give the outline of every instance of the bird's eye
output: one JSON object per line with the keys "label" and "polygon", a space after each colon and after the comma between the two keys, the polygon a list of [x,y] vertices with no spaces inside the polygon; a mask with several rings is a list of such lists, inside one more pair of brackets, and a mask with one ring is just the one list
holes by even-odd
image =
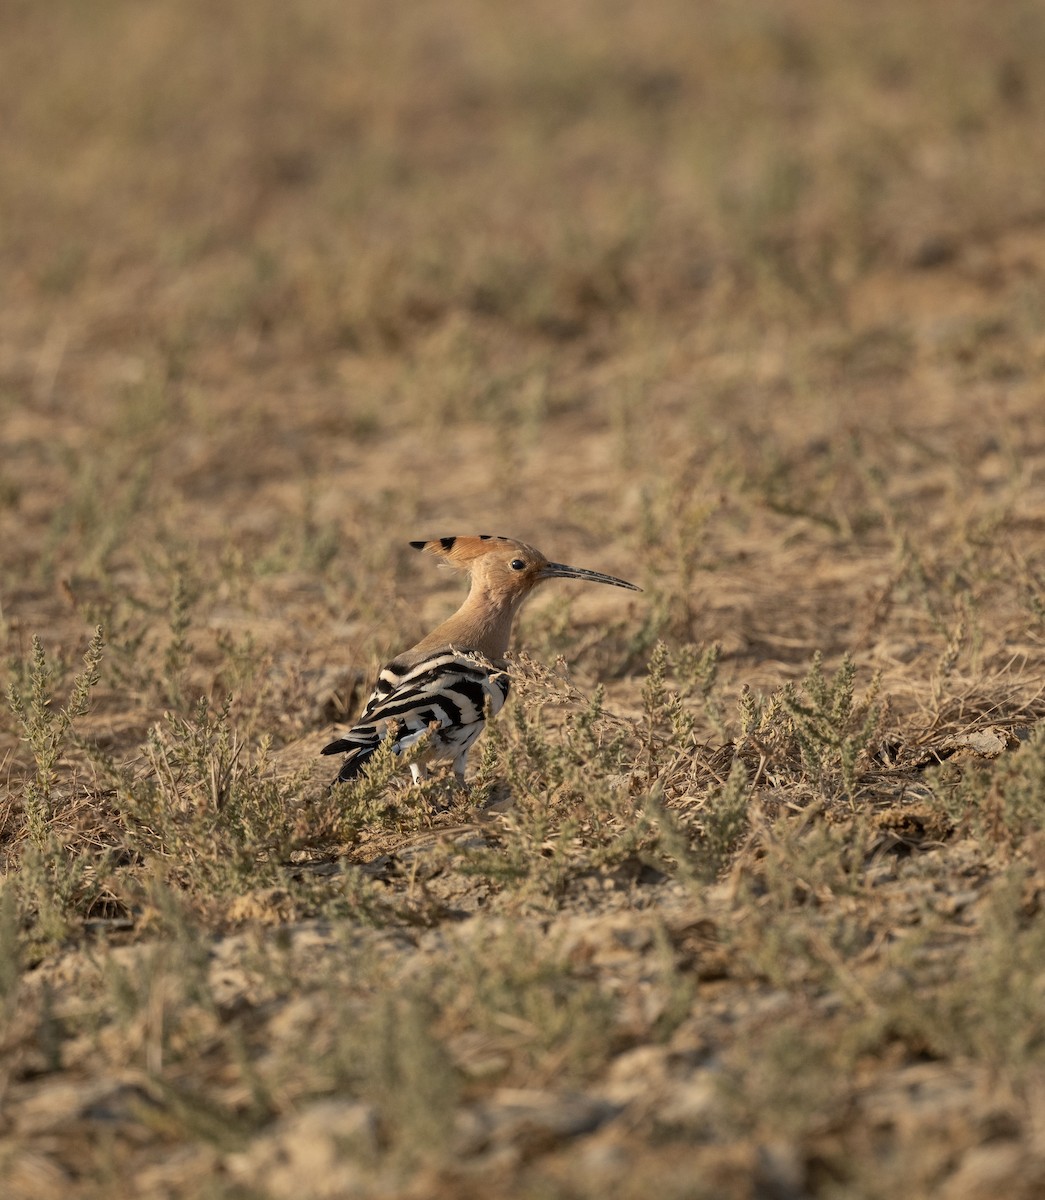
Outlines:
{"label": "bird's eye", "polygon": [[510,568],[515,571],[525,570],[526,564],[524,560],[517,558],[510,562]]}

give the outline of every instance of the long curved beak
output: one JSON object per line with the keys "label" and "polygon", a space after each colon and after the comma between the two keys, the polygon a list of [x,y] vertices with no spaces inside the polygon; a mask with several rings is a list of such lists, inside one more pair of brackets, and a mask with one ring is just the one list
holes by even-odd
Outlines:
{"label": "long curved beak", "polygon": [[631,590],[642,591],[638,586],[616,577],[582,568],[573,567],[565,564],[548,562],[540,571],[538,577],[542,580],[553,578],[573,578],[617,586]]}

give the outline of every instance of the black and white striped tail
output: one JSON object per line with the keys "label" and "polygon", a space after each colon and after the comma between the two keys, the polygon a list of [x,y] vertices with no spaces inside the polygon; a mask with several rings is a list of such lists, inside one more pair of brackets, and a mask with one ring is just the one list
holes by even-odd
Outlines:
{"label": "black and white striped tail", "polygon": [[392,748],[398,755],[429,733],[431,740],[424,756],[427,761],[453,761],[454,771],[462,780],[469,750],[484,728],[486,718],[500,712],[511,686],[507,673],[478,656],[449,649],[409,666],[395,660],[383,669],[358,723],[342,737],[323,748],[322,754],[347,754],[335,781],[348,781],[358,776],[385,738],[394,737]]}

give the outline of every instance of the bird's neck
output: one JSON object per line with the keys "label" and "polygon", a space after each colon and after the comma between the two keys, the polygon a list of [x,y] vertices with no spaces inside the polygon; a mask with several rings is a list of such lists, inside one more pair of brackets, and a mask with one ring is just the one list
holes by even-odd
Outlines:
{"label": "bird's neck", "polygon": [[473,586],[461,608],[414,647],[419,651],[432,650],[450,645],[456,648],[476,651],[488,659],[495,662],[504,658],[509,645],[514,619],[526,595],[508,596],[492,594],[484,589]]}

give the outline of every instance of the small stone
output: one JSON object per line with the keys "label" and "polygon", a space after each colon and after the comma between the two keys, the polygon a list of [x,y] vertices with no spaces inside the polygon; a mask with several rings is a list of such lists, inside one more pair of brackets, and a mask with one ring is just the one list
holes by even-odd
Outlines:
{"label": "small stone", "polygon": [[375,1113],[369,1105],[353,1101],[330,1099],[315,1104],[298,1114],[281,1120],[270,1130],[256,1138],[248,1149],[226,1157],[225,1164],[231,1175],[248,1186],[260,1186],[275,1200],[330,1200],[362,1193],[367,1175],[364,1164],[377,1153],[377,1125]]}

